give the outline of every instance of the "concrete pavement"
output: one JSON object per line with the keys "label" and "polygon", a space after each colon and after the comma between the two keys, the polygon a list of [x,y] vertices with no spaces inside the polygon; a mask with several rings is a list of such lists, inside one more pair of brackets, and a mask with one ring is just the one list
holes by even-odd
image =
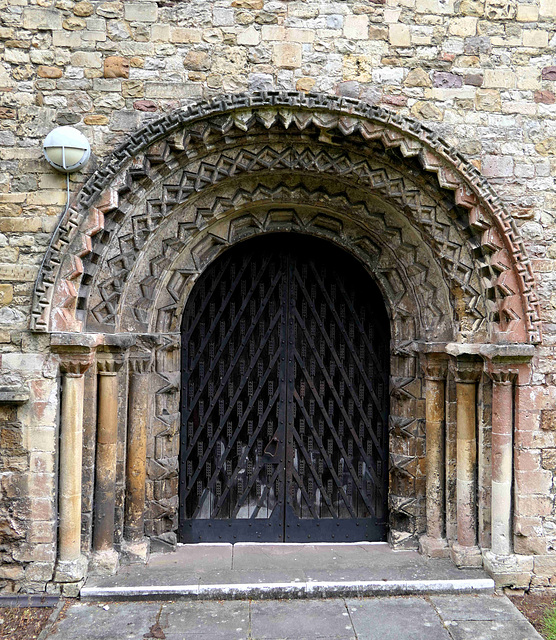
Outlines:
{"label": "concrete pavement", "polygon": [[151,638],[170,640],[496,640],[537,640],[541,638],[505,596],[480,594],[421,597],[347,598],[308,600],[175,601],[153,602],[77,603],[70,607],[48,636],[48,640],[140,640]]}

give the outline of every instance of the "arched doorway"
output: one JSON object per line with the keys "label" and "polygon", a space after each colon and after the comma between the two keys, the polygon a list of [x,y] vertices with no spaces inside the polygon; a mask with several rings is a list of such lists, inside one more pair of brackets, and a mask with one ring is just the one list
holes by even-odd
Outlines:
{"label": "arched doorway", "polygon": [[[533,267],[513,218],[484,177],[455,148],[421,123],[370,105],[332,96],[261,91],[250,95],[228,96],[187,106],[141,128],[113,153],[80,190],[54,234],[35,285],[30,327],[49,348],[62,373],[61,442],[72,442],[60,464],[61,483],[69,477],[81,486],[73,471],[83,466],[83,510],[77,519],[73,508],[60,513],[59,542],[59,558],[79,564],[81,548],[125,550],[130,556],[146,558],[149,542],[175,545],[179,527],[181,399],[181,321],[193,288],[217,259],[250,239],[273,233],[303,234],[328,241],[360,260],[380,288],[390,316],[388,541],[396,548],[417,548],[431,555],[450,553],[459,566],[480,565],[484,548],[506,557],[529,524],[522,491],[514,481],[512,465],[495,466],[496,460],[520,460],[517,436],[528,430],[533,386],[529,362],[541,340],[541,323]],[[99,519],[113,513],[115,525],[98,544],[92,542],[93,516]],[[118,456],[97,465],[94,453],[104,448],[106,427]],[[504,438],[490,438],[497,428]]]}
{"label": "arched doorway", "polygon": [[385,540],[387,527],[388,449],[389,321],[380,291],[361,264],[344,251],[323,240],[290,233],[278,233],[247,241],[225,252],[206,269],[194,287],[186,305],[182,327],[182,373],[179,538],[184,542],[215,541],[336,541]]}

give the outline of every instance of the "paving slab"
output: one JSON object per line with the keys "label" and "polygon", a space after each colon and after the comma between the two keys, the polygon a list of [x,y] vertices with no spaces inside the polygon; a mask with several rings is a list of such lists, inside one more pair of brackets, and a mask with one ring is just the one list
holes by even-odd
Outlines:
{"label": "paving slab", "polygon": [[192,602],[166,603],[162,605],[158,622],[167,640],[183,640],[189,638],[196,640],[247,640],[249,636],[250,614],[248,602],[228,602],[224,603],[212,601]]}
{"label": "paving slab", "polygon": [[251,614],[251,628],[252,638],[259,640],[325,640],[355,640],[356,636],[350,617],[343,600],[332,600],[325,603],[318,601],[258,601],[252,603]]}
{"label": "paving slab", "polygon": [[78,603],[72,605],[61,619],[55,624],[54,629],[47,635],[47,639],[64,640],[135,640],[143,637],[155,623],[160,607],[160,603],[136,603],[126,602],[124,603],[110,603],[106,605]]}
{"label": "paving slab", "polygon": [[542,638],[527,621],[463,621],[459,622],[453,622],[447,625],[453,640],[493,640],[497,639],[510,640],[542,640]]}
{"label": "paving slab", "polygon": [[346,603],[358,640],[451,640],[450,636],[443,623],[431,605],[423,598],[404,597],[406,598],[397,598],[364,599],[360,600],[348,599]]}
{"label": "paving slab", "polygon": [[504,596],[491,595],[474,598],[459,595],[448,598],[400,597],[299,600],[186,601],[146,602],[74,603],[65,613],[65,617],[46,633],[47,640],[143,640],[150,637],[164,637],[168,640],[338,640],[484,640],[541,640],[539,635]]}
{"label": "paving slab", "polygon": [[445,621],[483,621],[526,620],[506,596],[488,595],[462,595],[432,596],[430,600],[441,618]]}

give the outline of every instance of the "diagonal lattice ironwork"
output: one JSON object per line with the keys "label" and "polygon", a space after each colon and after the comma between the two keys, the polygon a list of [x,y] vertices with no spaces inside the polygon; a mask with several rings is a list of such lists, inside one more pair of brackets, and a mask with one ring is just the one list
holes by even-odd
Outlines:
{"label": "diagonal lattice ironwork", "polygon": [[385,532],[387,453],[388,326],[385,312],[375,286],[357,262],[320,242],[277,235],[229,251],[201,276],[190,297],[184,319],[182,339],[182,426],[180,464],[180,533],[183,541],[213,540],[288,540],[381,539]]}

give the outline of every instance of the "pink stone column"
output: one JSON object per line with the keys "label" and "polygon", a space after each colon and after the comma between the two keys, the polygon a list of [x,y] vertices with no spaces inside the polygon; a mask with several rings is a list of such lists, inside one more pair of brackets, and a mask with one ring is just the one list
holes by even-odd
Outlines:
{"label": "pink stone column", "polygon": [[509,370],[497,370],[489,372],[493,382],[492,401],[492,490],[491,498],[492,530],[491,551],[496,555],[509,555],[512,549],[511,538],[512,473],[513,461],[514,390],[512,385],[516,374]]}

